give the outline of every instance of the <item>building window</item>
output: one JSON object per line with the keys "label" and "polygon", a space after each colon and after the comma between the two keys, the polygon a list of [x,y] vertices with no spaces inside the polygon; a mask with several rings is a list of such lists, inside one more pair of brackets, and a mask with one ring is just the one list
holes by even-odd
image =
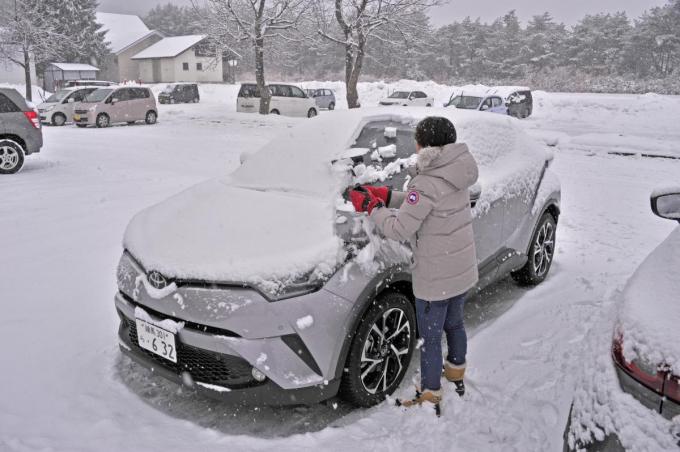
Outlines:
{"label": "building window", "polygon": [[196,68],[198,71],[202,71],[203,70],[202,63],[198,62],[200,63],[196,63]]}
{"label": "building window", "polygon": [[184,71],[188,71],[189,69],[189,63],[185,63],[187,62],[183,63],[182,62],[182,66]]}

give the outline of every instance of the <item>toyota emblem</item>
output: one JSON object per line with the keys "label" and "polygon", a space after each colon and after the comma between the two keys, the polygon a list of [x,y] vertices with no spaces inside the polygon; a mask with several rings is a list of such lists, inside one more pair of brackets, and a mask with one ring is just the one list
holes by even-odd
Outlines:
{"label": "toyota emblem", "polygon": [[147,278],[150,285],[156,289],[161,290],[167,287],[169,283],[168,279],[159,272],[157,271],[152,271],[148,274]]}

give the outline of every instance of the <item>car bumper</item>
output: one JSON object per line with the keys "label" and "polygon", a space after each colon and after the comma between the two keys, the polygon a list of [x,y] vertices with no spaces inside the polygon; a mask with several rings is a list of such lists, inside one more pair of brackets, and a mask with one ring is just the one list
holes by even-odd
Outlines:
{"label": "car bumper", "polygon": [[304,404],[315,404],[332,397],[338,392],[340,380],[336,379],[325,384],[291,390],[284,389],[269,379],[259,382],[251,375],[252,367],[248,362],[239,356],[213,352],[190,346],[184,343],[178,344],[178,365],[163,359],[141,348],[137,343],[135,321],[119,311],[121,319],[118,333],[120,351],[138,364],[172,382],[189,387],[198,393],[228,403],[277,406]]}
{"label": "car bumper", "polygon": [[640,383],[622,369],[616,363],[616,371],[620,385],[623,391],[631,395],[644,406],[660,414],[665,418],[670,420],[674,417],[680,414],[680,404],[677,403],[652,390]]}

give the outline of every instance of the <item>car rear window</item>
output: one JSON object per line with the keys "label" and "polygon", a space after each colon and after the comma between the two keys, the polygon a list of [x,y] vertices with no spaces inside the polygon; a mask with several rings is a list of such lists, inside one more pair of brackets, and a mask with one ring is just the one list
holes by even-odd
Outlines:
{"label": "car rear window", "polygon": [[0,113],[10,113],[19,112],[22,110],[6,96],[0,92]]}
{"label": "car rear window", "polygon": [[259,90],[255,84],[242,84],[239,92],[238,97],[254,97],[259,98],[260,94]]}

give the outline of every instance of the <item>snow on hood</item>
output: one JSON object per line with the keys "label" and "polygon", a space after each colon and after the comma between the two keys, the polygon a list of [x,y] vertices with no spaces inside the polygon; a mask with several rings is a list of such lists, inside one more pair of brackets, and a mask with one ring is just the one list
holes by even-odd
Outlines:
{"label": "snow on hood", "polygon": [[[340,159],[355,142],[365,124],[370,122],[390,120],[414,125],[422,118],[433,114],[432,108],[377,108],[335,112],[309,120],[287,130],[245,161],[243,165],[230,175],[203,183],[143,211],[133,218],[125,234],[124,245],[147,271],[156,270],[172,278],[254,283],[292,278],[316,270],[326,273],[333,270],[343,256],[342,242],[334,230],[336,204],[342,192],[352,183],[348,167],[331,163]],[[480,180],[487,180],[478,209],[488,205],[492,196],[529,186],[526,182],[511,182],[512,177],[517,177],[517,168],[538,168],[545,160],[545,154],[525,136],[509,117],[456,110],[440,110],[435,114],[446,115],[457,126],[460,139],[468,144],[480,166],[486,167]]]}
{"label": "snow on hood", "polygon": [[620,317],[620,330],[623,335],[624,355],[628,361],[637,358],[643,358],[653,364],[665,363],[672,366],[675,375],[680,375],[680,277],[680,227],[677,227],[646,259],[636,271],[629,281],[623,295],[624,301]]}

